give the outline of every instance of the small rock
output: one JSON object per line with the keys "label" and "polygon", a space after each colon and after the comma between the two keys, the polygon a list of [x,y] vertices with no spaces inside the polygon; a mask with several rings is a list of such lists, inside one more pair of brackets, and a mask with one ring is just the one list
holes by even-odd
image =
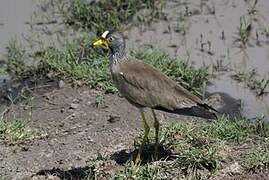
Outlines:
{"label": "small rock", "polygon": [[60,88],[62,88],[66,85],[65,84],[63,80],[60,80],[58,84],[59,89]]}
{"label": "small rock", "polygon": [[79,98],[76,98],[72,100],[72,102],[77,104],[83,100]]}
{"label": "small rock", "polygon": [[236,162],[229,167],[229,172],[233,174],[240,174],[242,171],[242,166],[238,164],[240,163]]}
{"label": "small rock", "polygon": [[27,105],[22,108],[25,110],[31,109],[30,108],[30,106],[27,106]]}
{"label": "small rock", "polygon": [[47,77],[50,78],[54,77],[53,76],[53,74],[54,73],[51,72],[47,73]]}
{"label": "small rock", "polygon": [[90,91],[88,90],[84,91],[83,90],[82,94],[89,95],[90,93]]}
{"label": "small rock", "polygon": [[241,174],[243,172],[243,168],[242,167],[238,162],[234,162],[234,163],[228,166],[221,170],[221,174],[230,174],[234,175],[237,174]]}
{"label": "small rock", "polygon": [[28,151],[29,149],[29,147],[23,146],[22,148],[21,146],[21,151]]}
{"label": "small rock", "polygon": [[89,100],[86,104],[89,106],[93,105],[92,104],[91,100],[90,102]]}
{"label": "small rock", "polygon": [[120,116],[116,115],[109,115],[109,117],[107,121],[111,123],[114,123],[120,120]]}
{"label": "small rock", "polygon": [[47,178],[49,180],[59,180],[61,179],[57,176],[53,175],[48,175]]}
{"label": "small rock", "polygon": [[93,143],[95,141],[91,138],[93,137],[88,136],[87,138],[88,142],[87,140],[88,143]]}
{"label": "small rock", "polygon": [[70,105],[70,109],[77,109],[79,106],[79,104],[75,103],[71,103]]}
{"label": "small rock", "polygon": [[83,84],[83,82],[78,80],[74,82],[76,86],[81,87]]}
{"label": "small rock", "polygon": [[59,126],[60,127],[64,127],[64,123],[60,123]]}

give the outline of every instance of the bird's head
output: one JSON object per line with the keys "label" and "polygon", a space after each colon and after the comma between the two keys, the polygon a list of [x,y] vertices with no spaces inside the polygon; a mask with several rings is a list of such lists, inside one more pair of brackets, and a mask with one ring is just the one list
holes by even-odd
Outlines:
{"label": "bird's head", "polygon": [[110,50],[110,51],[112,54],[118,52],[120,53],[124,51],[125,49],[125,42],[123,34],[119,32],[113,32],[105,31],[100,38],[93,43],[93,47],[96,48],[101,48],[106,50]]}

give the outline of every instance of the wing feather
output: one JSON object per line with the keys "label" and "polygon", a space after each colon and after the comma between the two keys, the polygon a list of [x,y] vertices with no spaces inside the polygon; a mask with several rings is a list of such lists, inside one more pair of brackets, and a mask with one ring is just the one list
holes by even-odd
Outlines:
{"label": "wing feather", "polygon": [[139,60],[129,60],[131,61],[122,62],[120,65],[120,69],[119,78],[116,78],[122,83],[118,83],[119,89],[126,98],[129,101],[139,105],[153,108],[156,107],[162,107],[170,110],[186,108],[190,108],[197,105],[198,103],[202,103],[200,99],[196,96],[188,92],[187,90],[153,67]]}

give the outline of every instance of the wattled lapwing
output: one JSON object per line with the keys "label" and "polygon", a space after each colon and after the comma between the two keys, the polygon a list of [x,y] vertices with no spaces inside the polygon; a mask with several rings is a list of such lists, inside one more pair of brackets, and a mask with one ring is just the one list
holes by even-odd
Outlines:
{"label": "wattled lapwing", "polygon": [[159,130],[159,122],[154,111],[157,110],[183,115],[194,116],[210,119],[216,119],[215,110],[206,104],[198,97],[194,95],[154,67],[145,63],[144,62],[133,57],[127,56],[124,37],[122,33],[105,31],[100,38],[93,43],[93,47],[97,48],[101,48],[109,51],[110,69],[113,81],[121,94],[124,97],[133,105],[139,109],[144,125],[144,135],[142,143],[137,155],[135,162],[138,163],[141,161],[141,154],[148,136],[150,128],[149,127],[144,112],[144,108],[150,108],[154,119],[155,135],[155,139],[156,143],[155,148],[155,158],[157,157],[159,140],[158,138]]}

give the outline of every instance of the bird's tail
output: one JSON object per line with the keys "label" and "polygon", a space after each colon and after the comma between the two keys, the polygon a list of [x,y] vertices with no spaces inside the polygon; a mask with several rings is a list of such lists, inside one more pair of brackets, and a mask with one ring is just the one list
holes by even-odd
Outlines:
{"label": "bird's tail", "polygon": [[183,108],[171,110],[163,108],[164,107],[155,107],[154,109],[160,110],[172,113],[183,115],[190,116],[194,116],[203,118],[208,119],[212,119],[216,120],[217,118],[218,111],[213,108],[210,106],[206,104],[199,104],[196,106],[194,106],[190,108]]}
{"label": "bird's tail", "polygon": [[201,110],[199,111],[203,111],[200,113],[204,113],[207,117],[208,116],[209,119],[215,119],[219,118],[217,116],[219,113],[217,110],[210,106],[206,104],[198,104],[198,106]]}
{"label": "bird's tail", "polygon": [[203,106],[197,105],[199,106],[195,106],[190,108],[178,109],[174,110],[175,113],[189,116],[194,116],[203,118],[208,119],[213,119],[213,120],[217,119],[217,113],[214,111],[213,111],[209,108],[205,106]]}

